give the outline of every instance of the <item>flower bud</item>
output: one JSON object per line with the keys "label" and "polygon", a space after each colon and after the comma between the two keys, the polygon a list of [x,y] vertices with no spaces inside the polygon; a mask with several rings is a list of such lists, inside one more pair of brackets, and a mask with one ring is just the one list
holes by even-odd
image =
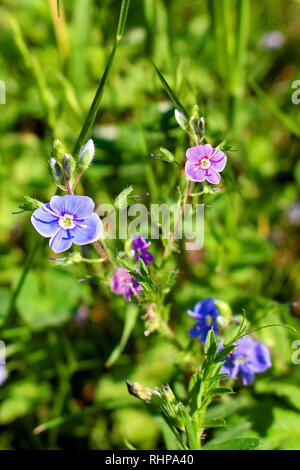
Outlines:
{"label": "flower bud", "polygon": [[203,135],[201,136],[205,135],[205,121],[204,117],[201,117],[200,120],[200,133]]}
{"label": "flower bud", "polygon": [[120,210],[124,209],[132,204],[136,201],[136,196],[135,196],[131,194],[133,190],[133,186],[130,186],[126,188],[116,197],[114,204],[116,208]]}
{"label": "flower bud", "polygon": [[95,150],[94,144],[92,139],[89,139],[84,146],[81,152],[80,157],[80,164],[82,169],[85,170],[89,167],[92,162],[94,156]]}
{"label": "flower bud", "polygon": [[214,302],[221,316],[227,319],[231,319],[232,317],[232,310],[230,306],[227,302],[218,299],[214,299]]}
{"label": "flower bud", "polygon": [[55,158],[51,158],[49,162],[49,170],[52,177],[55,182],[57,183],[59,182],[61,178],[61,174],[59,169],[57,161]]}
{"label": "flower bud", "polygon": [[181,112],[176,109],[175,110],[175,118],[180,127],[184,130],[187,130],[188,128],[188,124],[184,116]]}
{"label": "flower bud", "polygon": [[152,155],[152,156],[157,158],[160,160],[165,161],[169,163],[173,163],[175,159],[174,155],[167,149],[163,147],[160,147],[159,151],[160,149],[161,154],[157,155]]}
{"label": "flower bud", "polygon": [[44,205],[44,203],[28,196],[24,195],[22,198],[22,200],[19,206],[19,208],[25,211],[31,211],[35,210]]}
{"label": "flower bud", "polygon": [[63,163],[63,167],[66,174],[68,178],[71,178],[72,174],[74,171],[76,166],[74,158],[70,155],[68,154],[64,154]]}
{"label": "flower bud", "polygon": [[61,143],[59,139],[55,139],[53,143],[53,147],[51,155],[52,155],[52,157],[60,162],[62,161],[65,153],[65,149],[63,144]]}

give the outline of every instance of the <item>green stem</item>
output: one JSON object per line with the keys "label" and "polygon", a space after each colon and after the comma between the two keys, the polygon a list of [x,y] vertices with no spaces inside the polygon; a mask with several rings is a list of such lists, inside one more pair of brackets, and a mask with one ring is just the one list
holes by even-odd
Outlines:
{"label": "green stem", "polygon": [[22,274],[16,287],[12,294],[12,296],[8,307],[7,312],[6,318],[4,326],[5,327],[9,326],[12,322],[15,304],[15,303],[25,281],[27,274],[30,269],[33,262],[34,257],[38,249],[39,244],[40,242],[40,238],[37,238],[26,260],[24,265]]}

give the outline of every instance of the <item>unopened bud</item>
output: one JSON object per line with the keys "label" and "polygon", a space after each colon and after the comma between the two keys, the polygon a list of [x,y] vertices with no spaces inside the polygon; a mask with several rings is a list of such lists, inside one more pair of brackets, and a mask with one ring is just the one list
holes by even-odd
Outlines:
{"label": "unopened bud", "polygon": [[61,178],[61,174],[59,169],[57,161],[55,158],[51,158],[49,162],[49,170],[52,177],[55,182],[59,182]]}
{"label": "unopened bud", "polygon": [[25,211],[31,211],[35,210],[44,205],[44,203],[28,196],[26,196],[24,195],[20,204],[19,203],[19,208]]}
{"label": "unopened bud", "polygon": [[89,167],[92,162],[95,152],[95,147],[92,139],[89,139],[84,146],[81,152],[80,157],[80,164],[82,169],[85,170]]}
{"label": "unopened bud", "polygon": [[205,133],[205,121],[204,117],[201,117],[200,120],[200,132],[203,136]]}
{"label": "unopened bud", "polygon": [[187,130],[188,126],[188,124],[184,116],[181,112],[176,109],[175,110],[175,118],[180,127],[184,130]]}
{"label": "unopened bud", "polygon": [[161,153],[158,155],[152,155],[152,156],[157,158],[163,161],[165,161],[169,163],[173,163],[175,159],[174,155],[170,151],[163,147],[159,147],[161,148],[159,149]]}
{"label": "unopened bud", "polygon": [[65,149],[63,144],[61,143],[59,139],[55,139],[53,143],[53,149],[51,154],[53,158],[59,161],[60,162],[62,161],[65,153]]}
{"label": "unopened bud", "polygon": [[131,194],[133,190],[133,186],[130,186],[126,188],[116,197],[114,204],[116,208],[120,210],[124,209],[132,204],[136,201],[136,196],[135,196]]}
{"label": "unopened bud", "polygon": [[221,316],[227,319],[231,319],[232,317],[232,310],[229,304],[223,300],[215,299],[214,302]]}
{"label": "unopened bud", "polygon": [[64,154],[63,163],[63,167],[66,174],[69,179],[72,175],[73,171],[74,171],[76,166],[74,158],[70,155],[68,154]]}

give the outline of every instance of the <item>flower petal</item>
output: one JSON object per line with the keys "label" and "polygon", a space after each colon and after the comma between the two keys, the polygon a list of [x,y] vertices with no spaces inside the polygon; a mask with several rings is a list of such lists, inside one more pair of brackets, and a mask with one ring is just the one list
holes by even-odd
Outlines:
{"label": "flower petal", "polygon": [[201,325],[197,323],[190,329],[189,334],[190,337],[195,338],[199,337],[202,333],[202,329]]}
{"label": "flower petal", "polygon": [[254,353],[255,355],[255,362],[252,360],[253,367],[255,368],[255,372],[263,372],[270,368],[272,364],[270,353],[268,348],[265,344],[259,343],[257,343],[255,347]]}
{"label": "flower petal", "polygon": [[194,163],[198,162],[200,158],[207,157],[209,157],[212,153],[214,151],[213,147],[209,144],[204,144],[206,145],[200,145],[194,146],[188,149],[186,153],[186,157],[190,162],[194,162]]}
{"label": "flower petal", "polygon": [[195,167],[195,164],[190,162],[191,161],[187,161],[185,166],[185,170],[186,174],[191,181],[203,182],[206,178],[206,170],[199,169]]}
{"label": "flower petal", "polygon": [[103,225],[101,221],[99,216],[94,212],[91,216],[82,221],[82,225],[85,227],[77,227],[71,230],[73,244],[74,243],[78,245],[83,245],[91,243],[97,240],[100,236],[102,231]]}
{"label": "flower petal", "polygon": [[218,172],[216,171],[211,167],[207,170],[206,171],[206,178],[209,183],[213,184],[217,184],[219,183],[221,178]]}
{"label": "flower petal", "polygon": [[227,162],[227,157],[223,151],[217,150],[216,152],[211,159],[211,164],[213,169],[218,172],[222,171],[225,167]]}
{"label": "flower petal", "polygon": [[54,235],[59,229],[58,221],[59,219],[45,209],[51,210],[49,202],[34,211],[31,217],[31,221],[34,227],[42,236],[46,237],[50,237]]}
{"label": "flower petal", "polygon": [[64,196],[53,196],[50,201],[50,205],[52,209],[56,212],[61,215],[70,214],[74,216],[79,219],[87,218],[93,214],[95,204],[92,199],[87,196],[66,195]]}
{"label": "flower petal", "polygon": [[50,248],[56,253],[60,253],[65,251],[69,249],[71,247],[72,243],[72,236],[70,232],[72,232],[70,230],[66,230],[61,228],[50,240],[49,243]]}
{"label": "flower petal", "polygon": [[250,366],[249,363],[245,363],[245,364],[240,365],[241,374],[242,378],[242,382],[244,386],[246,386],[252,384],[254,380],[254,372]]}

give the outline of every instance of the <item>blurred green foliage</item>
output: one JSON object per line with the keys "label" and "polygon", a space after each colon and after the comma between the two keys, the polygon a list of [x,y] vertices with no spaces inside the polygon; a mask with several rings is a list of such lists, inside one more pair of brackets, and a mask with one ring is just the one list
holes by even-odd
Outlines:
{"label": "blurred green foliage", "polygon": [[[150,159],[164,145],[182,162],[189,143],[174,119],[174,110],[151,63],[156,63],[188,111],[197,103],[206,119],[209,139],[218,145],[225,137],[235,151],[229,152],[229,163],[223,175],[224,189],[211,198],[205,214],[205,247],[199,252],[180,251],[176,288],[167,301],[172,305],[171,322],[179,339],[185,342],[191,322],[185,311],[207,295],[228,301],[236,315],[245,309],[249,320],[266,324],[284,322],[299,328],[300,307],[289,309],[288,305],[300,300],[299,221],[291,217],[291,208],[300,199],[299,142],[299,108],[291,102],[292,82],[300,78],[299,47],[299,1],[252,1],[243,18],[243,28],[238,50],[234,49],[239,1],[132,0],[125,32],[112,68],[92,135],[96,146],[96,155],[93,165],[85,175],[80,191],[92,196],[96,203],[112,202],[125,186],[134,185],[136,194],[150,193],[146,203],[176,202],[178,177],[185,178],[176,165]],[[139,449],[174,448],[174,442],[159,417],[149,415],[141,404],[127,394],[126,379],[152,386],[169,382],[181,400],[186,396],[185,384],[194,367],[193,360],[184,368],[180,365],[179,354],[168,341],[156,335],[144,336],[144,322],[136,308],[109,292],[108,283],[77,283],[90,272],[90,266],[53,267],[46,239],[37,246],[28,213],[13,215],[24,193],[47,202],[55,190],[46,169],[54,136],[58,137],[72,151],[102,74],[115,37],[120,2],[113,0],[61,0],[61,16],[57,18],[56,1],[28,0],[2,0],[0,8],[0,79],[6,83],[6,105],[0,105],[0,188],[1,206],[0,339],[6,342],[8,379],[0,389],[0,449],[88,448],[93,449],[126,448],[126,441]],[[228,425],[225,429],[206,431],[211,444],[238,438],[260,438],[260,449],[300,449],[299,400],[300,367],[291,363],[292,342],[298,336],[285,328],[263,329],[258,335],[272,350],[273,368],[245,389],[235,386],[238,396],[226,396],[208,411],[209,418],[227,417]],[[12,310],[13,315],[9,325],[5,323],[13,293],[21,277],[25,261],[32,249],[34,258]],[[262,45],[262,35],[272,30],[280,30],[286,40],[279,50],[269,50]],[[109,368],[106,363],[121,339],[127,309],[133,316]],[[228,55],[224,57],[224,40],[218,36],[218,22],[224,18],[226,23],[225,37]],[[88,318],[82,325],[77,318],[82,309],[88,311]],[[159,258],[161,250],[159,243],[153,242],[150,250]],[[124,249],[121,241],[108,242],[114,251]],[[211,6],[220,7],[221,18],[213,12]]]}

